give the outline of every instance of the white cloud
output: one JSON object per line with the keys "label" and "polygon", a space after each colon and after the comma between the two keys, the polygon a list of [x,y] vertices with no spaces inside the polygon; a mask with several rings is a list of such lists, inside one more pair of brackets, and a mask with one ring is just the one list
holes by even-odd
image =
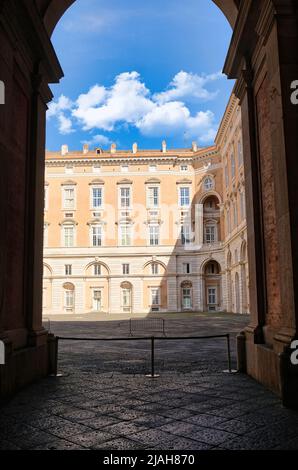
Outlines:
{"label": "white cloud", "polygon": [[108,137],[100,134],[98,135],[93,136],[91,140],[85,140],[80,143],[87,144],[90,146],[96,145],[105,146],[110,145],[112,142]]}
{"label": "white cloud", "polygon": [[[90,88],[88,92],[80,95],[75,102],[61,94],[57,102],[50,103],[48,114],[48,119],[54,116],[58,117],[60,133],[65,134],[73,132],[73,122],[78,123],[82,130],[87,131],[98,129],[108,132],[114,131],[116,127],[135,127],[144,135],[151,137],[168,137],[184,135],[185,138],[195,138],[202,143],[208,143],[214,139],[216,133],[215,116],[211,111],[200,111],[193,115],[186,103],[188,101],[196,102],[214,99],[215,94],[206,88],[207,84],[221,78],[222,74],[218,73],[207,75],[198,75],[181,71],[174,77],[167,90],[153,95],[142,81],[138,72],[134,71],[119,74],[115,79],[114,84],[108,88],[97,84]],[[92,145],[107,145],[111,142],[105,135],[99,134],[88,140],[84,141]]]}
{"label": "white cloud", "polygon": [[59,130],[60,134],[65,135],[69,134],[74,132],[74,129],[72,127],[72,120],[64,115],[63,113],[59,113],[58,118],[59,126]]}
{"label": "white cloud", "polygon": [[218,95],[218,91],[214,92],[207,91],[206,85],[209,83],[217,80],[224,76],[221,72],[208,75],[199,75],[181,71],[175,75],[167,90],[163,92],[154,94],[154,98],[157,102],[164,103],[171,101],[184,99],[185,100],[212,100]]}
{"label": "white cloud", "polygon": [[140,80],[140,76],[137,72],[121,73],[116,77],[114,85],[109,89],[105,89],[105,103],[101,106],[92,105],[89,107],[82,106],[82,101],[86,102],[92,99],[93,89],[90,89],[86,95],[81,95],[80,100],[77,101],[77,106],[71,114],[81,122],[84,130],[89,130],[95,128],[102,129],[108,131],[113,131],[116,123],[127,122],[125,123],[133,124],[142,117],[154,107],[154,103],[149,98],[150,92]]}
{"label": "white cloud", "polygon": [[73,102],[67,97],[63,95],[61,95],[58,100],[57,102],[51,102],[48,107],[47,116],[48,119],[54,116],[56,116],[63,111],[70,110],[73,106]]}

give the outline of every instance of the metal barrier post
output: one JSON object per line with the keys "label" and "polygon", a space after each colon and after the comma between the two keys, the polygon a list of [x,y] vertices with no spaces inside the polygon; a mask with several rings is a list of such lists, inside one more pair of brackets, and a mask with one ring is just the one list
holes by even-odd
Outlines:
{"label": "metal barrier post", "polygon": [[155,338],[153,335],[151,338],[151,375],[146,375],[146,377],[151,378],[157,378],[160,376],[157,374],[155,374],[155,348],[154,350],[155,344]]}
{"label": "metal barrier post", "polygon": [[226,335],[227,341],[227,349],[228,365],[228,369],[223,371],[225,373],[233,374],[239,372],[236,370],[232,369],[231,360],[231,356],[230,339],[230,334],[228,334]]}

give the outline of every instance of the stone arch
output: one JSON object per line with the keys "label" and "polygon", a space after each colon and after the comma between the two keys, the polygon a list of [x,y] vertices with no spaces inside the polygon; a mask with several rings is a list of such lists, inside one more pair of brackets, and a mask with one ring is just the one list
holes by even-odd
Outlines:
{"label": "stone arch", "polygon": [[[36,0],[37,7],[43,19],[44,25],[47,32],[51,36],[57,24],[66,11],[76,0]],[[220,9],[226,18],[232,28],[234,28],[237,18],[239,7],[239,0],[210,0]]]}
{"label": "stone arch", "polygon": [[85,273],[87,274],[88,271],[92,266],[97,265],[103,266],[105,270],[106,270],[108,275],[110,274],[110,269],[107,264],[101,261],[97,261],[95,260],[91,262],[85,267]]}
{"label": "stone arch", "polygon": [[151,260],[147,262],[143,265],[143,271],[145,271],[149,266],[153,264],[157,264],[159,265],[163,268],[164,272],[164,274],[165,274],[167,270],[167,266],[162,262],[158,260]]}

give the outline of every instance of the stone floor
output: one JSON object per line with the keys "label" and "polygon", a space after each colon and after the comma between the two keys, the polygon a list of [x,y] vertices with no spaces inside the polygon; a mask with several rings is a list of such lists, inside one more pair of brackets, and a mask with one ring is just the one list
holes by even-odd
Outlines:
{"label": "stone floor", "polygon": [[[0,449],[98,449],[117,450],[152,449],[160,450],[249,449],[298,449],[298,413],[284,408],[276,396],[248,377],[240,374],[226,374],[221,371],[227,367],[225,339],[198,341],[157,341],[156,368],[160,375],[157,379],[146,378],[150,364],[149,343],[146,339],[139,342],[122,341],[117,343],[60,342],[59,369],[65,375],[60,378],[47,378],[23,390],[0,409]],[[231,332],[232,336],[248,322],[247,317],[226,315],[190,315],[184,320],[178,316],[171,316],[166,322],[167,335],[216,334]],[[128,336],[127,321],[90,322],[51,322],[51,328],[57,335],[78,336]]]}

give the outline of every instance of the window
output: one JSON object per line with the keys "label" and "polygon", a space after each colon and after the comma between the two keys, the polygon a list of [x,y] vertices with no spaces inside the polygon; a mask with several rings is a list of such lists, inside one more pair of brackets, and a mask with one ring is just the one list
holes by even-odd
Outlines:
{"label": "window", "polygon": [[72,212],[68,212],[70,213],[65,213],[65,217],[68,218],[73,218],[74,217],[74,213]]}
{"label": "window", "polygon": [[99,312],[100,310],[101,312],[102,302],[102,293],[100,289],[94,289],[93,292],[93,296],[92,303],[93,311]]}
{"label": "window", "polygon": [[156,287],[152,288],[151,289],[151,305],[154,306],[159,306],[160,304],[160,288]]}
{"label": "window", "polygon": [[204,181],[204,187],[205,191],[207,191],[213,189],[213,179],[210,177],[206,177]]}
{"label": "window", "polygon": [[122,165],[124,166],[121,166],[121,172],[126,172],[127,173],[129,169],[130,168],[126,165]]}
{"label": "window", "polygon": [[72,274],[72,265],[68,264],[66,265],[65,266],[65,275],[67,276],[71,276]]}
{"label": "window", "polygon": [[157,168],[156,165],[150,165],[149,167],[149,171],[152,172],[156,172]]}
{"label": "window", "polygon": [[130,246],[131,244],[132,239],[131,234],[131,225],[126,224],[122,224],[121,226],[120,224],[120,245],[123,246]]}
{"label": "window", "polygon": [[181,187],[180,190],[180,207],[188,207],[190,204],[190,188],[186,187]]}
{"label": "window", "polygon": [[157,263],[152,263],[151,265],[151,269],[152,275],[158,275],[159,273],[159,264]]}
{"label": "window", "polygon": [[101,274],[101,266],[100,264],[96,264],[93,266],[94,272],[94,276],[100,276]]}
{"label": "window", "polygon": [[92,208],[97,209],[102,207],[103,201],[103,188],[99,187],[93,187],[92,190]]}
{"label": "window", "polygon": [[225,182],[227,188],[229,185],[229,172],[227,164],[225,167]]}
{"label": "window", "polygon": [[75,208],[75,189],[72,187],[64,187],[63,190],[63,208],[66,209],[70,209],[70,210]]}
{"label": "window", "polygon": [[186,225],[185,224],[181,225],[181,241],[182,245],[189,245],[192,241],[192,236],[191,229],[190,225]]}
{"label": "window", "polygon": [[218,265],[214,262],[209,262],[207,266],[206,267],[206,274],[210,275],[211,274],[218,274]]}
{"label": "window", "polygon": [[216,287],[208,287],[208,305],[216,305],[217,301],[217,291]]}
{"label": "window", "polygon": [[187,172],[188,170],[188,165],[181,165],[180,169],[182,173],[183,172]]}
{"label": "window", "polygon": [[183,288],[182,291],[182,305],[183,309],[191,309],[192,307],[192,303],[191,288],[187,287],[189,288]]}
{"label": "window", "polygon": [[97,247],[102,246],[102,226],[100,225],[95,225],[97,226],[92,226],[91,231],[92,229],[92,245],[93,247]]}
{"label": "window", "polygon": [[129,208],[131,204],[131,199],[130,188],[126,187],[122,187],[121,189],[120,187],[120,204],[121,208]]}
{"label": "window", "polygon": [[132,300],[132,291],[131,287],[127,286],[128,287],[122,287],[121,299],[123,312],[131,312]]}
{"label": "window", "polygon": [[217,240],[217,230],[216,225],[206,225],[205,228],[205,243],[210,244],[215,243]]}
{"label": "window", "polygon": [[67,225],[63,227],[64,242],[64,246],[67,247],[73,247],[74,245],[74,226],[72,225]]}
{"label": "window", "polygon": [[130,273],[130,265],[128,264],[122,264],[122,271],[123,275],[129,275]]}
{"label": "window", "polygon": [[240,167],[243,163],[243,154],[242,143],[240,139],[238,142],[238,161]]}
{"label": "window", "polygon": [[235,158],[234,154],[231,154],[231,169],[232,179],[235,178],[236,167],[235,164]]}
{"label": "window", "polygon": [[148,190],[148,207],[152,208],[156,208],[159,207],[159,187],[149,187]]}
{"label": "window", "polygon": [[183,263],[183,273],[186,274],[190,274],[191,272],[191,267],[190,263]]}
{"label": "window", "polygon": [[68,309],[73,309],[74,305],[74,290],[65,290],[65,307]]}
{"label": "window", "polygon": [[157,225],[150,225],[149,228],[149,242],[150,246],[155,246],[159,245],[159,226]]}

